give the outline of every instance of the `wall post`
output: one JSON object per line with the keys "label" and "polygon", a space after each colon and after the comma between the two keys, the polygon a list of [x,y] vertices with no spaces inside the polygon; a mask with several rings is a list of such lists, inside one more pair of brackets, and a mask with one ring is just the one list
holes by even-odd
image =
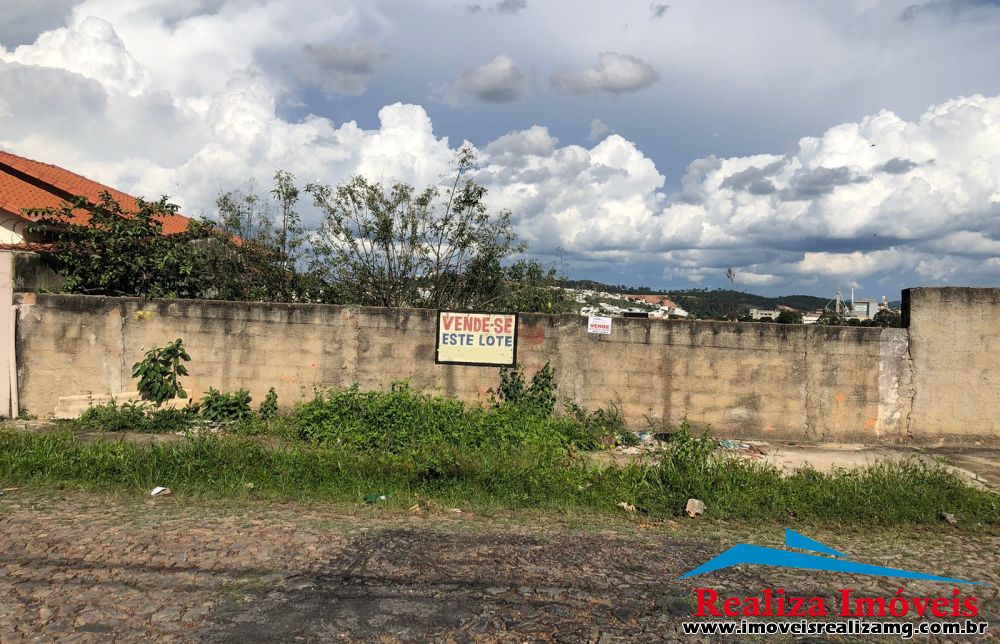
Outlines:
{"label": "wall post", "polygon": [[13,266],[13,252],[4,249],[0,254],[0,359],[0,408],[0,417],[16,418],[19,414],[17,392],[17,370],[15,340],[15,308],[13,302],[13,287],[14,283]]}

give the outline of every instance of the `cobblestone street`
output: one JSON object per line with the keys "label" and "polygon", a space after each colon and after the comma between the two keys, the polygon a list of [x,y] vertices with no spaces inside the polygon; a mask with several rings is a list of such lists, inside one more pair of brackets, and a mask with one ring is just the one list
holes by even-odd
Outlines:
{"label": "cobblestone street", "polygon": [[[911,595],[950,593],[950,585],[745,567],[712,573],[711,579],[677,581],[679,576],[737,542],[780,546],[783,526],[751,527],[697,520],[650,527],[634,523],[523,517],[486,518],[471,513],[384,511],[379,509],[252,503],[226,505],[172,497],[136,499],[79,493],[40,493],[14,489],[0,499],[0,641],[291,641],[365,640],[510,641],[541,640],[595,641],[680,639],[679,623],[694,612],[694,587],[707,584],[727,593],[758,594],[765,587],[783,587],[792,594],[834,597],[838,588],[891,596],[901,586]],[[978,597],[982,620],[997,621],[998,535],[966,535],[943,527],[930,531],[837,531],[791,526],[862,561],[990,582],[967,593]]]}

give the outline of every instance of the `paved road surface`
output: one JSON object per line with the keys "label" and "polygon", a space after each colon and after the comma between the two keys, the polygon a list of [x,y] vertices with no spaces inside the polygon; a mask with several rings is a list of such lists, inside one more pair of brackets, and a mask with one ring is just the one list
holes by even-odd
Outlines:
{"label": "paved road surface", "polygon": [[[695,609],[693,587],[706,584],[731,594],[758,594],[764,587],[781,586],[790,594],[825,596],[834,605],[838,587],[890,597],[901,586],[912,596],[934,596],[951,590],[938,584],[744,567],[681,583],[677,577],[737,542],[780,546],[783,526],[744,526],[697,520],[658,526],[592,520],[585,525],[551,518],[492,518],[441,511],[410,515],[404,512],[300,505],[200,503],[175,497],[132,499],[73,493],[40,493],[18,490],[0,497],[0,642],[33,641],[415,641],[652,641],[681,639],[678,626]],[[793,526],[862,561],[994,582],[974,590],[986,619],[997,621],[1000,535],[966,535],[944,527],[933,531],[820,530]]]}

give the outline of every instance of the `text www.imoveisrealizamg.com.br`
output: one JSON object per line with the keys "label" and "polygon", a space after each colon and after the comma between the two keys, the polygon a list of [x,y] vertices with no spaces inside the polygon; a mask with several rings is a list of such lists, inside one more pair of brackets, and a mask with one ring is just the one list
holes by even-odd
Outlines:
{"label": "text www.imoveisrealizamg.com.br", "polygon": [[686,635],[731,635],[735,636],[764,635],[896,635],[903,639],[909,639],[918,636],[943,635],[985,635],[989,622],[982,621],[964,620],[952,622],[921,621],[917,622],[895,621],[869,621],[858,619],[834,621],[787,620],[765,621],[743,620],[726,621],[687,621],[682,623],[682,632]]}

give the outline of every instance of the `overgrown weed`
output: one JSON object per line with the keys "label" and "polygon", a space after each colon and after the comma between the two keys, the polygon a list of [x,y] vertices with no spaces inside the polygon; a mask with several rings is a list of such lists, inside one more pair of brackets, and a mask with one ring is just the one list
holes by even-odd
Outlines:
{"label": "overgrown weed", "polygon": [[616,505],[621,500],[636,506],[637,515],[654,519],[681,515],[688,497],[705,501],[709,518],[784,522],[845,523],[879,526],[938,523],[942,512],[952,513],[965,528],[995,530],[1000,520],[996,495],[971,487],[952,472],[918,461],[886,462],[868,468],[824,473],[805,468],[787,477],[768,464],[721,457],[698,448],[668,450],[659,463],[601,468],[561,447],[525,444],[506,447],[439,444],[397,452],[288,441],[273,447],[243,436],[211,435],[192,437],[180,443],[145,445],[102,441],[82,443],[69,433],[40,434],[0,431],[0,479],[6,485],[64,486],[145,491],[157,485],[167,485],[177,493],[194,496],[359,502],[367,493],[392,493],[388,503],[408,506],[421,499],[433,499],[442,505],[515,510],[526,509],[620,513]]}

